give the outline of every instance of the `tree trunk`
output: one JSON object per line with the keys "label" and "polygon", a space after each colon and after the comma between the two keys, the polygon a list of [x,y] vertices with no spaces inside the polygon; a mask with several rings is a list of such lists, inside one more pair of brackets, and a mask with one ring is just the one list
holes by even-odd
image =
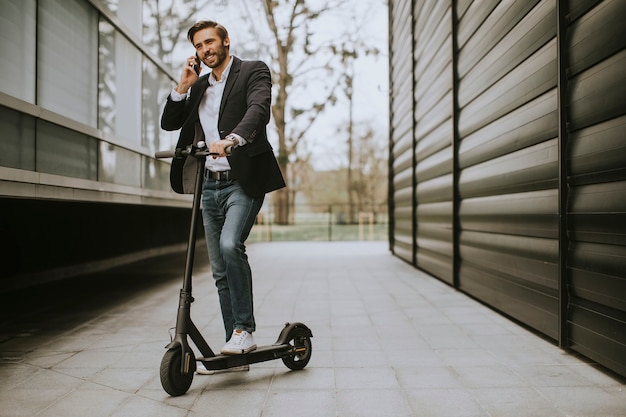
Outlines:
{"label": "tree trunk", "polygon": [[274,10],[275,4],[270,0],[265,0],[264,6],[268,23],[273,34],[277,50],[277,62],[279,67],[278,76],[278,93],[272,108],[272,113],[279,140],[278,153],[278,163],[284,177],[287,187],[276,191],[274,194],[274,214],[275,216],[274,223],[284,225],[288,224],[289,214],[289,204],[288,191],[289,189],[288,152],[286,140],[286,129],[285,116],[287,96],[288,70],[288,59],[289,45],[284,45],[279,37],[278,30],[274,16]]}

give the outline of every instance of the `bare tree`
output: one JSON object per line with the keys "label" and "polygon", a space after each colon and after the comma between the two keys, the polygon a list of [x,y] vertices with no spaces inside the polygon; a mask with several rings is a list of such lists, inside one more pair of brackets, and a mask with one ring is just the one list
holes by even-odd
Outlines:
{"label": "bare tree", "polygon": [[[327,171],[316,171],[311,167],[304,163],[299,164],[300,176],[302,180],[299,186],[304,196],[304,201],[314,204],[318,207],[326,207],[330,205],[339,206],[344,210],[349,210],[349,197],[351,193],[355,212],[375,212],[387,200],[387,160],[386,156],[387,148],[386,141],[379,140],[384,134],[368,120],[354,123],[353,130],[353,138],[359,145],[353,148],[352,178],[349,189],[345,186],[348,176],[348,169],[345,165],[336,169]],[[346,215],[342,220],[349,221]]]}
{"label": "bare tree", "polygon": [[[336,6],[335,2],[328,1],[316,8],[312,8],[306,0],[262,0],[267,21],[275,46],[272,63],[276,93],[272,108],[272,113],[278,138],[278,160],[289,187],[294,185],[288,165],[299,158],[297,151],[308,130],[328,105],[332,106],[336,101],[335,91],[338,85],[338,78],[332,76],[332,64],[336,57],[332,52],[332,46],[329,42],[313,43],[315,24],[321,16]],[[276,193],[275,204],[276,222],[282,224],[288,223],[290,206],[290,193],[287,188]],[[308,83],[310,89],[307,97],[296,104],[289,101],[297,87],[306,88]],[[314,85],[315,73],[323,75],[327,82]]]}
{"label": "bare tree", "polygon": [[358,139],[359,145],[355,150],[354,161],[352,167],[354,172],[352,176],[352,182],[350,192],[354,193],[356,200],[355,208],[357,212],[370,211],[376,211],[376,207],[386,200],[387,192],[387,182],[383,179],[387,179],[387,141],[380,141],[381,133],[369,123],[364,122],[353,127],[354,138]]}
{"label": "bare tree", "polygon": [[[347,143],[347,170],[346,189],[348,197],[348,222],[352,223],[355,222],[355,207],[354,198],[356,195],[358,206],[362,206],[361,198],[363,190],[356,185],[362,178],[363,173],[359,170],[364,166],[359,163],[357,166],[358,180],[353,179],[355,146],[354,127],[354,85],[355,71],[354,67],[355,61],[362,55],[372,55],[377,56],[380,52],[378,48],[374,47],[369,47],[361,36],[361,27],[364,22],[358,22],[354,14],[350,19],[353,23],[349,31],[346,31],[342,39],[344,39],[339,48],[332,51],[340,57],[340,68],[342,72],[340,80],[341,89],[349,103],[348,112],[348,122],[346,127]],[[371,139],[373,134],[371,128],[363,139]],[[362,163],[362,154],[359,160]]]}

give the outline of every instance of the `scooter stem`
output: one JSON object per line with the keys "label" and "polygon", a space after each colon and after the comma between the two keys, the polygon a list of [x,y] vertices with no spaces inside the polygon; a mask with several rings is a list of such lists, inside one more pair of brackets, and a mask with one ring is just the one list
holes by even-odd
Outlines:
{"label": "scooter stem", "polygon": [[190,371],[190,353],[191,349],[188,344],[187,338],[191,330],[196,330],[191,320],[190,312],[191,304],[194,300],[192,293],[192,273],[194,260],[199,212],[204,176],[205,157],[194,157],[197,165],[191,217],[189,238],[187,248],[184,276],[182,288],[180,293],[176,324],[176,336],[173,342],[181,345],[181,373],[186,374]]}
{"label": "scooter stem", "polygon": [[197,164],[194,193],[193,198],[191,220],[189,238],[188,242],[184,275],[183,287],[183,291],[189,291],[191,294],[192,286],[192,273],[194,261],[197,231],[198,218],[200,214],[199,212],[204,176],[204,167],[206,157],[197,157],[196,160]]}

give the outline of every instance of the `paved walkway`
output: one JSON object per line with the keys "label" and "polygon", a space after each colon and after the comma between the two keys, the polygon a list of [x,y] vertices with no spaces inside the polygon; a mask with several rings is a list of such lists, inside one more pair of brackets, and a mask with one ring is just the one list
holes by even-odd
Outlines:
{"label": "paved walkway", "polygon": [[[625,380],[576,355],[566,353],[544,339],[390,255],[384,242],[276,242],[250,245],[249,252],[255,275],[255,296],[258,330],[255,336],[259,344],[272,344],[286,321],[300,321],[311,327],[314,337],[311,363],[302,371],[291,372],[278,360],[253,365],[248,373],[195,376],[188,394],[170,398],[160,386],[158,370],[170,329],[174,324],[182,266],[179,259],[169,259],[149,272],[145,265],[73,285],[69,288],[4,297],[0,313],[0,416],[103,417],[107,416],[270,417],[360,417],[589,416],[626,416]],[[216,293],[207,267],[199,261],[196,271],[192,316],[209,342],[220,348],[223,337]],[[55,300],[50,307],[43,300]]]}

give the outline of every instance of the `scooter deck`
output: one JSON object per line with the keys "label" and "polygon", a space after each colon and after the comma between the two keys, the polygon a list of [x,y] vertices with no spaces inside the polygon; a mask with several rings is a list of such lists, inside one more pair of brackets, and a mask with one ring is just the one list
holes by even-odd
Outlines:
{"label": "scooter deck", "polygon": [[197,357],[196,361],[202,362],[207,370],[221,370],[244,365],[257,363],[282,358],[288,356],[293,353],[294,346],[287,344],[279,344],[260,346],[256,349],[248,353],[244,354],[226,355],[220,354],[213,357]]}

